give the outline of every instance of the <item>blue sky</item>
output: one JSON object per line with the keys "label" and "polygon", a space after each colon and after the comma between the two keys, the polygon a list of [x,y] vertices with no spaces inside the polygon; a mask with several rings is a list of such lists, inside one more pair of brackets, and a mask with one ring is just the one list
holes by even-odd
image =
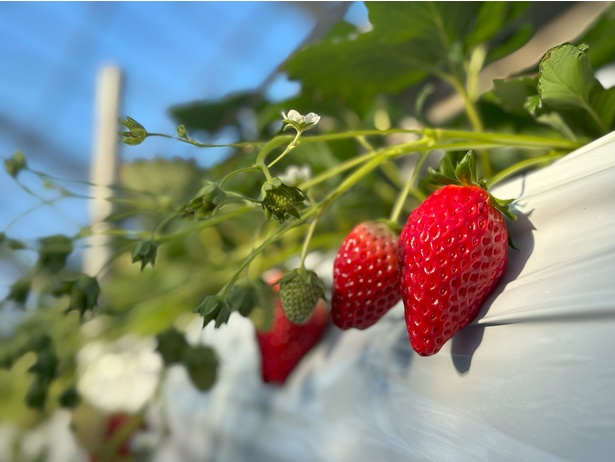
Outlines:
{"label": "blue sky", "polygon": [[[95,81],[99,69],[106,64],[118,65],[124,72],[123,114],[132,116],[153,132],[174,133],[174,124],[166,112],[171,105],[203,99],[216,99],[230,92],[258,87],[278,64],[302,42],[315,24],[313,16],[295,6],[280,2],[2,2],[0,7],[0,156],[4,159],[21,149],[33,169],[77,181],[87,181],[92,146]],[[21,190],[9,176],[0,171],[0,230],[11,236],[32,242],[38,237],[58,233],[73,234],[88,221],[87,204],[84,200],[63,200],[55,207],[38,207],[6,228],[19,215],[39,202]],[[206,156],[193,147],[169,140],[152,139],[138,147],[120,147],[123,160],[160,156],[198,157],[203,165],[218,161],[222,152],[208,151]],[[274,97],[288,96],[297,90],[297,85],[282,80],[271,89]],[[347,17],[358,24],[367,21],[363,4],[354,4]],[[49,196],[34,176],[24,175],[22,180],[36,191]],[[4,293],[8,282],[0,275],[0,297]]]}

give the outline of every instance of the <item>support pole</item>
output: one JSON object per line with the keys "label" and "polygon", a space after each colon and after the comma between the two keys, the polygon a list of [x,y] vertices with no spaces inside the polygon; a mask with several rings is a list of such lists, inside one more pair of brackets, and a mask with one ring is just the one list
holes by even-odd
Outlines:
{"label": "support pole", "polygon": [[94,118],[95,119],[90,180],[92,184],[90,188],[91,199],[89,205],[92,235],[88,241],[88,246],[84,252],[83,267],[84,273],[93,276],[104,276],[104,266],[111,256],[110,237],[105,233],[110,229],[110,224],[104,221],[112,212],[113,208],[110,199],[114,193],[110,187],[116,183],[119,160],[118,151],[119,143],[118,137],[119,127],[118,123],[120,108],[122,77],[120,69],[114,66],[105,66],[99,72],[97,80]]}

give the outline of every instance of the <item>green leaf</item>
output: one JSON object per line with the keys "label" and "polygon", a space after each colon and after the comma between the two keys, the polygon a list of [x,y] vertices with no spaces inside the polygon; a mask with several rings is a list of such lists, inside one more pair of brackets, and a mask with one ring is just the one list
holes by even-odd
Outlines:
{"label": "green leaf", "polygon": [[578,47],[571,44],[563,44],[548,51],[540,62],[539,69],[538,91],[542,104],[559,111],[579,111],[583,114],[576,117],[586,117],[591,123],[595,135],[599,135],[607,132],[612,122],[615,111],[615,105],[605,105],[599,101],[606,98],[607,104],[611,102],[612,95],[604,89],[594,76],[594,72],[587,56],[585,47]]}
{"label": "green leaf", "polygon": [[615,3],[611,3],[611,5],[605,9],[592,25],[587,28],[581,36],[574,40],[574,43],[583,43],[589,45],[588,56],[592,67],[596,69],[613,62],[615,55]]}
{"label": "green leaf", "polygon": [[233,94],[219,101],[200,101],[192,103],[172,106],[169,111],[174,120],[182,124],[185,129],[195,131],[205,131],[211,134],[216,134],[226,126],[237,124],[237,119],[239,111],[243,108],[248,107],[252,107],[263,99],[254,92],[242,92]]}
{"label": "green leaf", "polygon": [[471,33],[464,35],[465,48],[469,50],[483,43],[494,41],[494,45],[490,47],[486,60],[487,63],[492,62],[515,51],[526,43],[533,34],[533,30],[530,24],[524,23],[517,25],[518,19],[527,9],[529,2],[482,2],[475,19],[475,26]]}
{"label": "green leaf", "polygon": [[[537,76],[521,76],[504,79],[495,79],[493,82],[494,87],[490,92],[495,102],[508,112],[518,115],[529,116],[529,111],[525,104],[527,99],[537,95]],[[539,98],[535,99],[534,105],[539,103]]]}
{"label": "green leaf", "polygon": [[287,62],[285,68],[292,79],[300,80],[307,88],[317,88],[327,95],[339,95],[351,99],[358,96],[389,92],[396,93],[420,81],[430,72],[446,70],[452,65],[459,65],[463,54],[463,46],[460,40],[467,32],[480,5],[476,2],[452,3],[424,2],[371,2],[366,4],[373,30],[358,36],[352,34],[344,40],[326,40],[299,51]]}

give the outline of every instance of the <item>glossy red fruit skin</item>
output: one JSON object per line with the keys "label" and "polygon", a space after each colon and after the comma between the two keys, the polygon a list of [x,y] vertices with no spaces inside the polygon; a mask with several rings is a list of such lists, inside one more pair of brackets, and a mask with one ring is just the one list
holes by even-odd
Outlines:
{"label": "glossy red fruit skin", "polygon": [[436,191],[412,212],[400,235],[398,251],[400,288],[405,312],[405,318],[411,345],[419,355],[428,356],[437,353],[450,338],[475,318],[486,299],[493,290],[505,272],[507,261],[508,233],[502,214],[493,207],[487,191],[477,186],[464,186],[448,185]]}
{"label": "glossy red fruit skin", "polygon": [[397,257],[398,235],[384,222],[366,222],[358,225],[346,236],[334,260],[333,273],[333,287],[331,315],[334,324],[341,329],[355,328],[362,330],[373,325],[400,300],[397,269]]}
{"label": "glossy red fruit skin", "polygon": [[[255,332],[261,356],[261,374],[264,382],[279,385],[284,384],[291,373],[302,359],[319,341],[329,324],[330,318],[329,310],[325,302],[321,300],[317,303],[314,312],[308,321],[301,325],[293,323],[286,318],[281,301],[278,297],[274,309],[273,327],[267,332]],[[274,289],[278,291],[280,287],[276,285]]]}

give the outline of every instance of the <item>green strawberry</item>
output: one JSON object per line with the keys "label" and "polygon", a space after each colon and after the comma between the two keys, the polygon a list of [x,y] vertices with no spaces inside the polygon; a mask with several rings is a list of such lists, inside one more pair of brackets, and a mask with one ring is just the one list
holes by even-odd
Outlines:
{"label": "green strawberry", "polygon": [[303,324],[310,318],[319,299],[325,298],[324,285],[317,275],[312,271],[300,267],[299,269],[291,271],[280,280],[280,297],[285,314],[288,320],[296,324]]}

